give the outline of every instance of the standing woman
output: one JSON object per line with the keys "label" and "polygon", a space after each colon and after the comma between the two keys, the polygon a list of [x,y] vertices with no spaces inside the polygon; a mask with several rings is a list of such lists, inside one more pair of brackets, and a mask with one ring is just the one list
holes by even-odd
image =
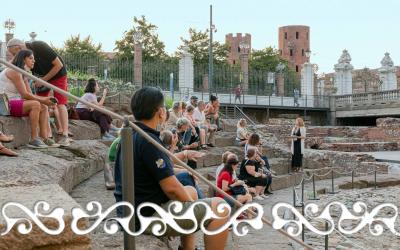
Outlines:
{"label": "standing woman", "polygon": [[291,135],[292,141],[291,145],[292,159],[292,168],[294,172],[298,172],[302,167],[302,163],[304,151],[304,140],[306,137],[306,130],[303,119],[301,118],[297,118],[295,122],[295,126],[292,130]]}

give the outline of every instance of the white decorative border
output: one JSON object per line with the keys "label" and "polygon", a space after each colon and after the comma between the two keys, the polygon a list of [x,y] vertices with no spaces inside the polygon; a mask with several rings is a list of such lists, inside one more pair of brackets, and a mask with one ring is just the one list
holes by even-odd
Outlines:
{"label": "white decorative border", "polygon": [[[330,213],[331,207],[337,206],[341,210],[337,225],[337,228],[341,233],[349,235],[356,233],[362,229],[367,225],[371,234],[374,236],[378,236],[382,234],[384,230],[383,224],[389,229],[391,233],[400,237],[400,233],[395,230],[395,223],[398,216],[398,209],[394,204],[388,203],[384,203],[376,206],[369,212],[366,204],[362,202],[354,202],[352,209],[354,211],[349,211],[346,205],[339,202],[329,202],[319,213],[319,208],[317,204],[312,203],[308,204],[304,207],[304,216],[295,208],[291,204],[280,202],[275,205],[272,209],[272,215],[274,219],[273,224],[273,229],[286,229],[291,236],[298,236],[302,231],[302,225],[316,234],[321,235],[329,235],[335,228],[335,223]],[[295,215],[293,219],[286,219],[281,217],[278,213],[279,208],[288,209]],[[312,221],[327,222],[329,226],[325,229],[315,228],[311,223]],[[393,210],[392,216],[382,217],[377,216],[380,211],[385,208]],[[352,221],[354,226],[349,227],[348,222],[345,227],[341,224],[345,221]]]}
{"label": "white decorative border", "polygon": [[[71,230],[78,235],[83,235],[91,233],[94,230],[104,221],[104,231],[108,234],[114,234],[119,231],[118,223],[129,235],[136,236],[143,234],[147,228],[151,225],[151,232],[158,237],[164,234],[168,226],[182,234],[193,234],[199,227],[206,235],[214,235],[222,232],[231,226],[234,233],[239,236],[247,235],[249,231],[248,226],[258,230],[263,227],[262,217],[263,215],[263,209],[261,205],[256,203],[245,204],[235,212],[223,226],[214,231],[209,231],[204,227],[204,222],[209,219],[221,219],[227,217],[220,217],[214,213],[209,205],[201,201],[194,202],[185,212],[181,214],[183,207],[182,203],[177,201],[171,203],[168,207],[167,211],[155,204],[151,203],[143,203],[139,205],[137,211],[141,226],[140,230],[136,232],[129,231],[129,223],[133,216],[135,211],[133,205],[127,202],[119,202],[113,205],[104,211],[100,202],[96,201],[91,201],[86,206],[86,211],[80,208],[72,208],[72,215]],[[65,228],[65,223],[63,218],[65,211],[61,208],[56,208],[51,211],[49,203],[42,201],[38,201],[34,206],[33,212],[23,205],[16,202],[8,202],[2,207],[1,214],[4,218],[6,222],[6,229],[2,232],[0,232],[0,236],[7,235],[16,224],[19,233],[24,234],[30,233],[34,223],[43,231],[50,235],[57,235],[62,233]],[[122,218],[117,217],[107,218],[110,213],[119,207],[123,207],[130,210],[129,216]],[[205,216],[198,225],[194,212],[195,206],[204,206],[206,210]],[[256,216],[251,219],[238,220],[237,217],[243,212],[252,207],[256,212]],[[140,212],[144,207],[152,207],[161,217],[143,217]],[[49,229],[41,222],[40,218],[49,218],[57,220],[58,228],[54,229]],[[7,215],[7,209],[12,207],[20,209],[26,216],[13,218]],[[177,219],[186,219],[192,221],[194,225],[189,229],[183,229],[174,221]],[[79,229],[78,222],[82,219],[94,219],[94,222],[85,229]],[[220,203],[217,208],[217,212],[221,213],[227,210],[231,214],[231,207],[226,203]],[[42,214],[40,211],[47,212]],[[92,214],[87,213],[92,211]]]}

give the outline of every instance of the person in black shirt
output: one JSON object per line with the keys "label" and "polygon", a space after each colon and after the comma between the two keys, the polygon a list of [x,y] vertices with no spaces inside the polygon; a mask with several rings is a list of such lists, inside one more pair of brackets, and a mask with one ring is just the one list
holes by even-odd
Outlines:
{"label": "person in black shirt", "polygon": [[[28,49],[34,52],[35,62],[32,72],[35,75],[57,87],[63,90],[68,91],[67,71],[64,63],[61,57],[46,43],[42,41],[33,41],[25,43],[19,39],[13,38],[7,44],[8,51],[14,56],[22,49]],[[60,93],[54,91],[53,95],[57,100],[57,108],[59,113],[62,129],[59,133],[63,135],[63,138],[57,143],[63,146],[67,146],[71,143],[68,137],[68,114],[66,106],[68,103],[68,98]],[[36,95],[47,97],[50,93],[51,90],[35,82]]]}
{"label": "person in black shirt", "polygon": [[249,187],[255,187],[255,195],[254,200],[263,200],[268,197],[264,193],[265,189],[269,182],[267,175],[262,172],[262,169],[259,164],[256,163],[256,148],[249,148],[247,151],[247,155],[246,159],[244,159],[240,168],[240,172],[239,179],[244,180]]}
{"label": "person in black shirt", "polygon": [[[197,198],[196,190],[192,187],[188,186],[184,187],[176,178],[173,171],[173,164],[167,154],[159,150],[138,133],[134,131],[133,135],[134,147],[133,155],[134,159],[134,173],[135,209],[142,203],[149,202],[156,204],[166,210],[172,201],[179,201],[183,203],[184,212]],[[161,125],[165,119],[166,113],[163,94],[159,89],[151,87],[144,87],[136,92],[132,98],[131,103],[131,108],[138,126],[161,145],[160,134],[156,129],[158,125]],[[204,240],[206,249],[224,249],[226,242],[228,230],[216,235],[206,235]],[[117,202],[122,201],[121,150],[120,147],[117,152],[115,167],[115,179],[116,187],[114,194]],[[194,249],[195,238],[194,235],[181,235],[177,232],[168,226],[164,236],[181,236],[182,249]],[[218,220],[212,219],[203,224],[209,230],[215,230],[219,228],[227,222],[227,218]],[[194,213],[199,224],[204,216],[206,211],[204,206],[199,205],[194,208]],[[219,203],[224,201],[219,198],[211,198],[200,200],[208,203],[215,213],[217,213],[216,208]],[[143,208],[140,213],[144,216],[159,216],[152,208]],[[177,220],[176,222],[183,228],[189,229],[194,226],[190,220]],[[151,234],[151,230],[152,224],[144,232]],[[118,210],[117,214],[122,217],[122,210]],[[219,216],[228,215],[226,213]]]}

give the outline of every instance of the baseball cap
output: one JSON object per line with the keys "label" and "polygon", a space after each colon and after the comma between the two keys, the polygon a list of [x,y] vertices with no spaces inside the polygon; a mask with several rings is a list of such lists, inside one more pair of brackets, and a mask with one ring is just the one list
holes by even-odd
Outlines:
{"label": "baseball cap", "polygon": [[26,44],[23,41],[16,38],[13,38],[9,40],[7,44],[7,47],[20,46],[22,46]]}
{"label": "baseball cap", "polygon": [[191,98],[189,99],[193,100],[197,100],[199,98],[196,96],[191,96]]}

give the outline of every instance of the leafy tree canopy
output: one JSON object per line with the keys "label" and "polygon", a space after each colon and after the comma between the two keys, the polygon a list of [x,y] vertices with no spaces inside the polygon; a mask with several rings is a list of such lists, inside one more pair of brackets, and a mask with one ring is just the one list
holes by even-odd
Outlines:
{"label": "leafy tree canopy", "polygon": [[158,60],[167,58],[167,55],[165,51],[165,45],[160,39],[156,32],[158,27],[147,20],[144,15],[139,18],[134,16],[133,23],[133,27],[129,30],[125,32],[122,39],[115,42],[116,46],[114,50],[117,51],[118,57],[124,59],[132,59],[134,55],[134,35],[136,32],[140,32],[142,36],[141,41],[143,52],[142,57],[144,61]]}

